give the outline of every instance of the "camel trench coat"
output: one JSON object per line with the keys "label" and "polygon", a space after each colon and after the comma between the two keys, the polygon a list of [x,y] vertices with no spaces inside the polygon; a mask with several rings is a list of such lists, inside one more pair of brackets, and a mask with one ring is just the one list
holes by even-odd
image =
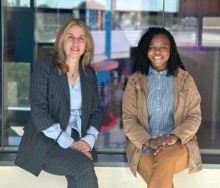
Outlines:
{"label": "camel trench coat", "polygon": [[[201,157],[197,141],[196,135],[195,135],[201,123],[201,107],[200,109],[201,98],[199,92],[191,75],[179,68],[178,73],[174,78],[174,95],[175,99],[174,114],[174,129],[171,134],[178,136],[182,145],[186,145],[189,155],[189,173],[200,171],[202,167]],[[124,94],[123,98],[122,107],[122,115],[124,128],[128,141],[126,148],[126,153],[130,168],[133,174],[136,176],[137,169],[138,163],[142,153],[143,144],[150,138],[151,138],[149,130],[148,120],[147,105],[147,76],[140,73],[135,73],[129,77]]]}

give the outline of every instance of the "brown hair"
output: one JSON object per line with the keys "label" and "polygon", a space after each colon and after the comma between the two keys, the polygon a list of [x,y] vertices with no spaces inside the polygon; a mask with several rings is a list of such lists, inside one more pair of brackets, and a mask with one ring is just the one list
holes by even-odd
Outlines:
{"label": "brown hair", "polygon": [[56,68],[59,74],[65,74],[69,69],[68,65],[65,63],[66,57],[63,46],[64,41],[64,37],[65,35],[72,26],[76,25],[80,27],[84,30],[86,41],[86,50],[80,59],[80,63],[82,63],[83,70],[85,66],[91,66],[91,62],[93,58],[94,52],[94,45],[92,37],[89,29],[87,25],[82,20],[73,18],[68,19],[65,23],[60,29],[56,37],[56,39],[53,50],[52,51],[52,58]]}

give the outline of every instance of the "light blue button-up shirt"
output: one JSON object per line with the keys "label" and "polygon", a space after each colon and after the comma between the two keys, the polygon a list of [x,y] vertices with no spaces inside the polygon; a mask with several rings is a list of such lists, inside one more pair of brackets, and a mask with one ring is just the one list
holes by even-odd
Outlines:
{"label": "light blue button-up shirt", "polygon": [[[151,138],[155,138],[159,136],[163,136],[171,133],[174,127],[174,77],[171,75],[167,76],[167,70],[162,71],[158,72],[151,67],[150,66],[147,84],[147,102],[148,120]],[[143,153],[147,153],[151,150],[148,147]]]}
{"label": "light blue button-up shirt", "polygon": [[42,132],[49,138],[56,139],[60,134],[60,136],[57,141],[59,145],[63,148],[68,148],[75,140],[71,137],[71,133],[72,129],[76,129],[78,132],[81,138],[80,140],[82,140],[88,143],[89,144],[91,149],[93,148],[99,132],[96,128],[91,125],[87,131],[87,135],[84,137],[82,137],[81,130],[81,113],[82,99],[81,90],[80,78],[79,74],[74,85],[73,87],[69,82],[70,98],[70,119],[67,127],[65,131],[62,132],[61,127],[60,129],[60,124],[57,123]]}

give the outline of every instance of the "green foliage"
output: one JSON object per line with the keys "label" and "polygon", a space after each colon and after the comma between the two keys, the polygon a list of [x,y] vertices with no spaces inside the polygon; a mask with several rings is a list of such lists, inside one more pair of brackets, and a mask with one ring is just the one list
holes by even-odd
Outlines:
{"label": "green foliage", "polygon": [[8,89],[8,106],[29,106],[29,101],[28,96],[29,92],[30,76],[30,63],[18,62],[9,62],[7,63],[8,71],[7,87]]}

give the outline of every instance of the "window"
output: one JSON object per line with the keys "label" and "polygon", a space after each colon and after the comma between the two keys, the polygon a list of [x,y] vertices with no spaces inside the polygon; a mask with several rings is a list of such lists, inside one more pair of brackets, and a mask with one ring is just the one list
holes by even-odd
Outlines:
{"label": "window", "polygon": [[[22,129],[26,122],[30,114],[28,95],[31,71],[36,60],[48,54],[53,46],[54,41],[58,30],[61,24],[69,17],[76,17],[85,20],[91,30],[95,45],[95,53],[94,62],[101,67],[97,72],[99,90],[101,97],[101,102],[105,116],[103,124],[96,146],[99,151],[105,150],[113,152],[124,152],[124,148],[126,143],[126,138],[121,121],[121,102],[124,88],[127,78],[131,74],[132,60],[132,49],[137,46],[138,41],[142,31],[151,26],[155,26],[164,27],[171,31],[176,41],[180,55],[187,69],[194,78],[202,97],[202,123],[197,135],[200,147],[202,153],[220,153],[219,137],[220,125],[220,78],[220,68],[219,64],[220,60],[220,8],[217,0],[213,0],[211,4],[209,0],[204,0],[202,5],[195,1],[164,0],[150,1],[152,0],[135,1],[131,0],[127,1],[117,0],[113,1],[99,0],[88,1],[84,0],[65,1],[41,0],[32,1],[24,0],[17,1],[13,0],[2,0],[4,7],[1,7],[1,46],[1,78],[1,104],[0,119],[2,120],[0,126],[0,135],[4,137],[0,139],[0,144],[10,150],[18,146],[22,135]],[[110,19],[110,23],[106,18],[107,13]],[[110,64],[105,64],[108,59]],[[106,53],[107,49],[110,54]]]}

